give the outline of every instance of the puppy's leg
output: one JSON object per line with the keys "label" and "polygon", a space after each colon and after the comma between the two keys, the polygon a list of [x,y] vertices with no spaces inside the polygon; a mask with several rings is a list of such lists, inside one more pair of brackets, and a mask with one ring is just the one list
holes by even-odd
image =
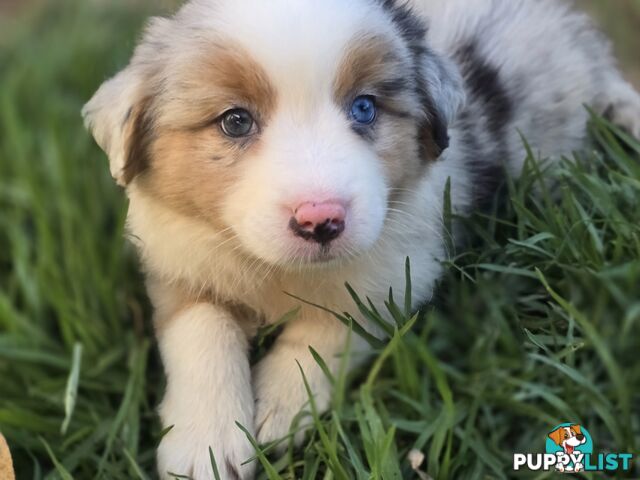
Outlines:
{"label": "puppy's leg", "polygon": [[640,139],[640,94],[627,82],[617,75],[613,75],[611,81],[607,83],[607,90],[596,103],[598,111],[614,123],[633,135],[636,139]]}
{"label": "puppy's leg", "polygon": [[[297,361],[302,368],[312,391],[318,409],[322,412],[328,408],[331,396],[331,386],[325,374],[311,355],[309,346],[313,347],[320,355],[327,365],[330,371],[335,374],[339,369],[342,353],[346,343],[348,331],[346,327],[333,318],[319,313],[309,317],[298,319],[287,326],[276,342],[272,350],[254,369],[253,375],[254,391],[256,398],[256,428],[258,441],[263,444],[283,438],[289,433],[293,420],[301,410],[309,410],[308,403],[309,399]],[[362,341],[354,334],[352,338],[352,350],[363,350]],[[311,421],[308,415],[300,420],[299,426],[307,426]],[[304,432],[300,431],[295,440],[299,443],[303,438]]]}
{"label": "puppy's leg", "polygon": [[241,466],[254,452],[244,434],[236,425],[236,420],[252,432],[253,428],[254,404],[251,389],[247,339],[235,320],[225,309],[209,304],[196,304],[180,311],[159,328],[158,339],[167,377],[167,387],[164,399],[160,407],[160,415],[164,427],[174,426],[162,440],[158,452],[158,466],[161,478],[171,478],[167,472],[189,476],[195,480],[210,480],[213,476],[208,447],[213,450],[221,478],[234,480],[253,478],[253,465]]}

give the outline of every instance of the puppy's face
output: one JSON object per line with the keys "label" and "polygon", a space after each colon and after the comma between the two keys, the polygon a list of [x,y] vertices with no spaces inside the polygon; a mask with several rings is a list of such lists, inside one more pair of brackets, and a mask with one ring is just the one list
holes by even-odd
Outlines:
{"label": "puppy's face", "polygon": [[370,248],[382,233],[390,199],[403,195],[447,146],[446,127],[462,98],[459,77],[447,62],[433,55],[424,44],[424,31],[418,19],[405,8],[377,0],[301,2],[250,0],[206,0],[187,4],[173,19],[154,19],[128,68],[103,86],[85,108],[85,119],[99,142],[110,155],[112,172],[121,185],[131,185],[181,214],[204,222],[216,233],[237,244],[237,249],[271,264],[297,267],[352,257]]}

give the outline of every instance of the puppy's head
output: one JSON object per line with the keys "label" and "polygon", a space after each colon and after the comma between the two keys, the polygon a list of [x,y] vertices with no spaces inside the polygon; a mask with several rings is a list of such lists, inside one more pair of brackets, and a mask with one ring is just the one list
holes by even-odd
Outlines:
{"label": "puppy's head", "polygon": [[572,453],[575,447],[586,443],[586,437],[582,434],[580,425],[571,425],[567,427],[560,427],[548,434],[548,436],[556,445],[564,447],[568,451]]}
{"label": "puppy's head", "polygon": [[369,249],[381,235],[390,198],[402,196],[448,145],[447,128],[463,99],[460,76],[450,63],[431,52],[425,43],[425,26],[407,7],[390,0],[334,0],[289,2],[284,0],[193,0],[172,18],[152,20],[128,67],[101,87],[82,112],[87,125],[110,158],[111,172],[118,183],[154,198],[179,214],[203,221],[214,233],[226,233],[241,251],[271,264],[297,266],[351,257]]}

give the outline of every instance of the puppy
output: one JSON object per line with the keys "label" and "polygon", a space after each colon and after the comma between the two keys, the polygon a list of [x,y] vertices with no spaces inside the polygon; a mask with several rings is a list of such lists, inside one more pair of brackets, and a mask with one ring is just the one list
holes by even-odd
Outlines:
{"label": "puppy", "polygon": [[[557,445],[563,448],[563,452],[557,454],[566,458],[567,458],[574,453],[575,448],[586,443],[586,437],[581,433],[581,429],[580,425],[571,425],[568,427],[560,427],[553,431],[547,436]],[[580,463],[566,467],[564,463],[557,463],[557,471],[578,472],[584,470],[584,465]]]}
{"label": "puppy", "polygon": [[[640,96],[620,77],[606,43],[584,17],[559,0],[415,0],[415,4],[391,0],[191,0],[172,18],[152,18],[128,66],[100,88],[83,110],[86,125],[109,156],[112,176],[125,189],[130,201],[127,224],[144,266],[168,384],[159,411],[164,426],[174,426],[159,444],[158,466],[162,478],[172,472],[203,480],[212,476],[208,448],[212,447],[222,478],[252,478],[255,465],[242,463],[254,454],[237,421],[263,444],[287,435],[293,420],[309,400],[297,365],[302,366],[320,410],[328,408],[331,385],[308,351],[311,345],[335,371],[347,336],[346,328],[329,314],[305,305],[286,327],[267,356],[252,370],[248,361],[249,341],[260,323],[272,323],[301,304],[285,292],[338,311],[354,309],[343,282],[348,281],[360,295],[382,303],[392,285],[396,293],[404,290],[406,257],[411,257],[414,308],[431,298],[445,255],[442,226],[444,189],[450,179],[453,208],[462,215],[488,201],[500,182],[504,164],[513,175],[521,170],[525,154],[519,131],[542,156],[557,156],[581,148],[586,137],[587,103],[638,136],[640,132]],[[356,338],[352,350],[367,353],[365,343]]]}

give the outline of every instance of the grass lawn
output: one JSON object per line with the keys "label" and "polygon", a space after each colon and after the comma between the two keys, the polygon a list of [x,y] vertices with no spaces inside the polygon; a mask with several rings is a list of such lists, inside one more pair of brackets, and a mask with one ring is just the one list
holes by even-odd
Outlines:
{"label": "grass lawn", "polygon": [[[285,456],[264,455],[260,478],[349,479],[419,478],[406,459],[413,448],[426,455],[421,469],[434,479],[552,478],[555,474],[513,473],[511,467],[513,452],[543,452],[546,435],[557,424],[573,421],[589,428],[597,451],[640,453],[640,145],[595,119],[592,125],[594,146],[550,169],[530,158],[523,179],[505,186],[506,198],[500,215],[479,215],[465,222],[476,240],[468,250],[453,252],[438,296],[419,318],[409,318],[401,305],[394,310],[399,325],[371,361],[355,373],[337,378],[332,411],[316,419],[316,427],[300,450],[291,448]],[[19,22],[0,20],[0,52],[0,429],[10,442],[19,479],[155,478],[154,452],[162,433],[154,411],[163,390],[162,372],[149,321],[150,313],[132,248],[122,240],[126,202],[109,175],[106,158],[83,129],[78,112],[100,83],[127,61],[146,12],[142,6],[115,2],[73,2],[62,0]],[[639,464],[621,478],[640,478]]]}

